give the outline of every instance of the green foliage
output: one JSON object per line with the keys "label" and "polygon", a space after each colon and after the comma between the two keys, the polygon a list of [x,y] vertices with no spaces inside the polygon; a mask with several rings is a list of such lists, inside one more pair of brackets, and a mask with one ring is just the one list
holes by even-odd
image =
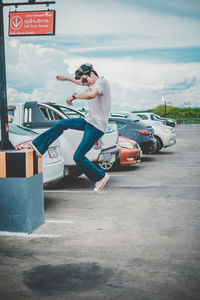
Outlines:
{"label": "green foliage", "polygon": [[[167,118],[178,119],[197,118],[200,118],[200,108],[189,108],[191,107],[185,108],[181,108],[170,106],[166,106],[166,116]],[[145,111],[146,112],[152,112],[162,117],[165,117],[165,105],[160,105],[155,108],[151,110]],[[135,110],[134,112],[136,112]]]}

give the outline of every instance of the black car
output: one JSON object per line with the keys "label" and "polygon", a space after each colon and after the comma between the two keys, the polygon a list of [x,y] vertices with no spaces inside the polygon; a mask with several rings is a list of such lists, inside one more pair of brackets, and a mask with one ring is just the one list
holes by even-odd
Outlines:
{"label": "black car", "polygon": [[159,116],[159,115],[152,113],[150,115],[151,120],[155,121],[159,121],[165,123],[165,125],[173,127],[176,127],[176,121],[174,119],[170,119],[162,117]]}
{"label": "black car", "polygon": [[153,128],[148,127],[148,128],[140,122],[138,118],[134,119],[132,118],[127,114],[123,114],[125,115],[119,114],[118,116],[114,114],[111,114],[109,121],[113,121],[117,124],[118,130],[119,135],[122,136],[130,138],[136,141],[140,146],[144,154],[146,154],[154,152],[156,148],[156,141],[154,137],[154,132]]}
{"label": "black car", "polygon": [[164,118],[162,116],[162,118],[157,115],[156,115],[158,119],[162,121],[163,119],[165,121],[167,126],[176,127],[177,125],[176,120],[172,119]]}

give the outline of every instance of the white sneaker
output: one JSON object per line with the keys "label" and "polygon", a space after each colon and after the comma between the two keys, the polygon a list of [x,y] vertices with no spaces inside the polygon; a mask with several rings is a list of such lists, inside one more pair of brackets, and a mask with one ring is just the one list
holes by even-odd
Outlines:
{"label": "white sneaker", "polygon": [[28,145],[35,151],[37,156],[40,157],[42,157],[42,155],[38,150],[33,144],[32,142],[28,142]]}
{"label": "white sneaker", "polygon": [[96,182],[94,190],[94,192],[99,192],[102,188],[103,190],[103,188],[107,182],[110,177],[110,175],[106,173],[106,174],[103,178],[103,179],[97,182]]}

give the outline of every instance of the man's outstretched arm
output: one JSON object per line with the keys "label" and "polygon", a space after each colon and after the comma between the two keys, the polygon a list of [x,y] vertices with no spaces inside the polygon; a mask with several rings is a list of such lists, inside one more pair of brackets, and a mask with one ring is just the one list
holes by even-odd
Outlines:
{"label": "man's outstretched arm", "polygon": [[68,97],[66,101],[68,105],[72,105],[72,102],[76,99],[86,100],[90,100],[96,97],[98,93],[98,90],[95,88],[94,88],[90,90],[82,93],[74,94],[74,96],[72,96]]}
{"label": "man's outstretched arm", "polygon": [[84,86],[83,85],[82,83],[81,80],[77,80],[72,77],[59,75],[55,77],[57,78],[55,79],[62,81],[69,81],[78,85]]}

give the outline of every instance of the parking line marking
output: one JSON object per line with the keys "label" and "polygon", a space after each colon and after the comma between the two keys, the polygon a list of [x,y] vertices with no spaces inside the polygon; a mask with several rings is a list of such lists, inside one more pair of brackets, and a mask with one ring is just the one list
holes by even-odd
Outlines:
{"label": "parking line marking", "polygon": [[[175,168],[182,168],[187,169],[188,168],[189,169],[194,168],[198,168],[199,170],[200,166],[187,166],[189,167],[185,166],[187,167],[181,166],[164,166],[166,167],[163,166],[162,168],[167,168],[165,169],[170,168],[170,169]],[[155,168],[154,166],[154,169],[158,168],[158,169],[160,168],[156,166]]]}
{"label": "parking line marking", "polygon": [[95,194],[106,193],[109,191],[101,191],[97,193],[93,191],[81,190],[44,190],[45,193],[90,193]]}
{"label": "parking line marking", "polygon": [[195,168],[199,169],[200,167],[200,166],[195,166],[187,167],[177,166],[174,166],[170,167],[165,167],[167,168],[171,168],[171,169],[176,168],[180,169],[179,168],[183,169],[181,168],[186,169],[194,169],[192,168],[197,169]]}
{"label": "parking line marking", "polygon": [[7,232],[0,232],[0,238],[1,236],[14,237],[21,237],[36,238],[56,238],[60,237],[60,235],[48,234],[41,234],[29,233],[31,234],[27,233],[23,233]]}
{"label": "parking line marking", "polygon": [[63,220],[45,220],[45,223],[63,223],[70,224],[75,223],[73,221]]}
{"label": "parking line marking", "polygon": [[113,176],[117,177],[128,176],[125,174],[108,174],[112,177],[115,177]]}

